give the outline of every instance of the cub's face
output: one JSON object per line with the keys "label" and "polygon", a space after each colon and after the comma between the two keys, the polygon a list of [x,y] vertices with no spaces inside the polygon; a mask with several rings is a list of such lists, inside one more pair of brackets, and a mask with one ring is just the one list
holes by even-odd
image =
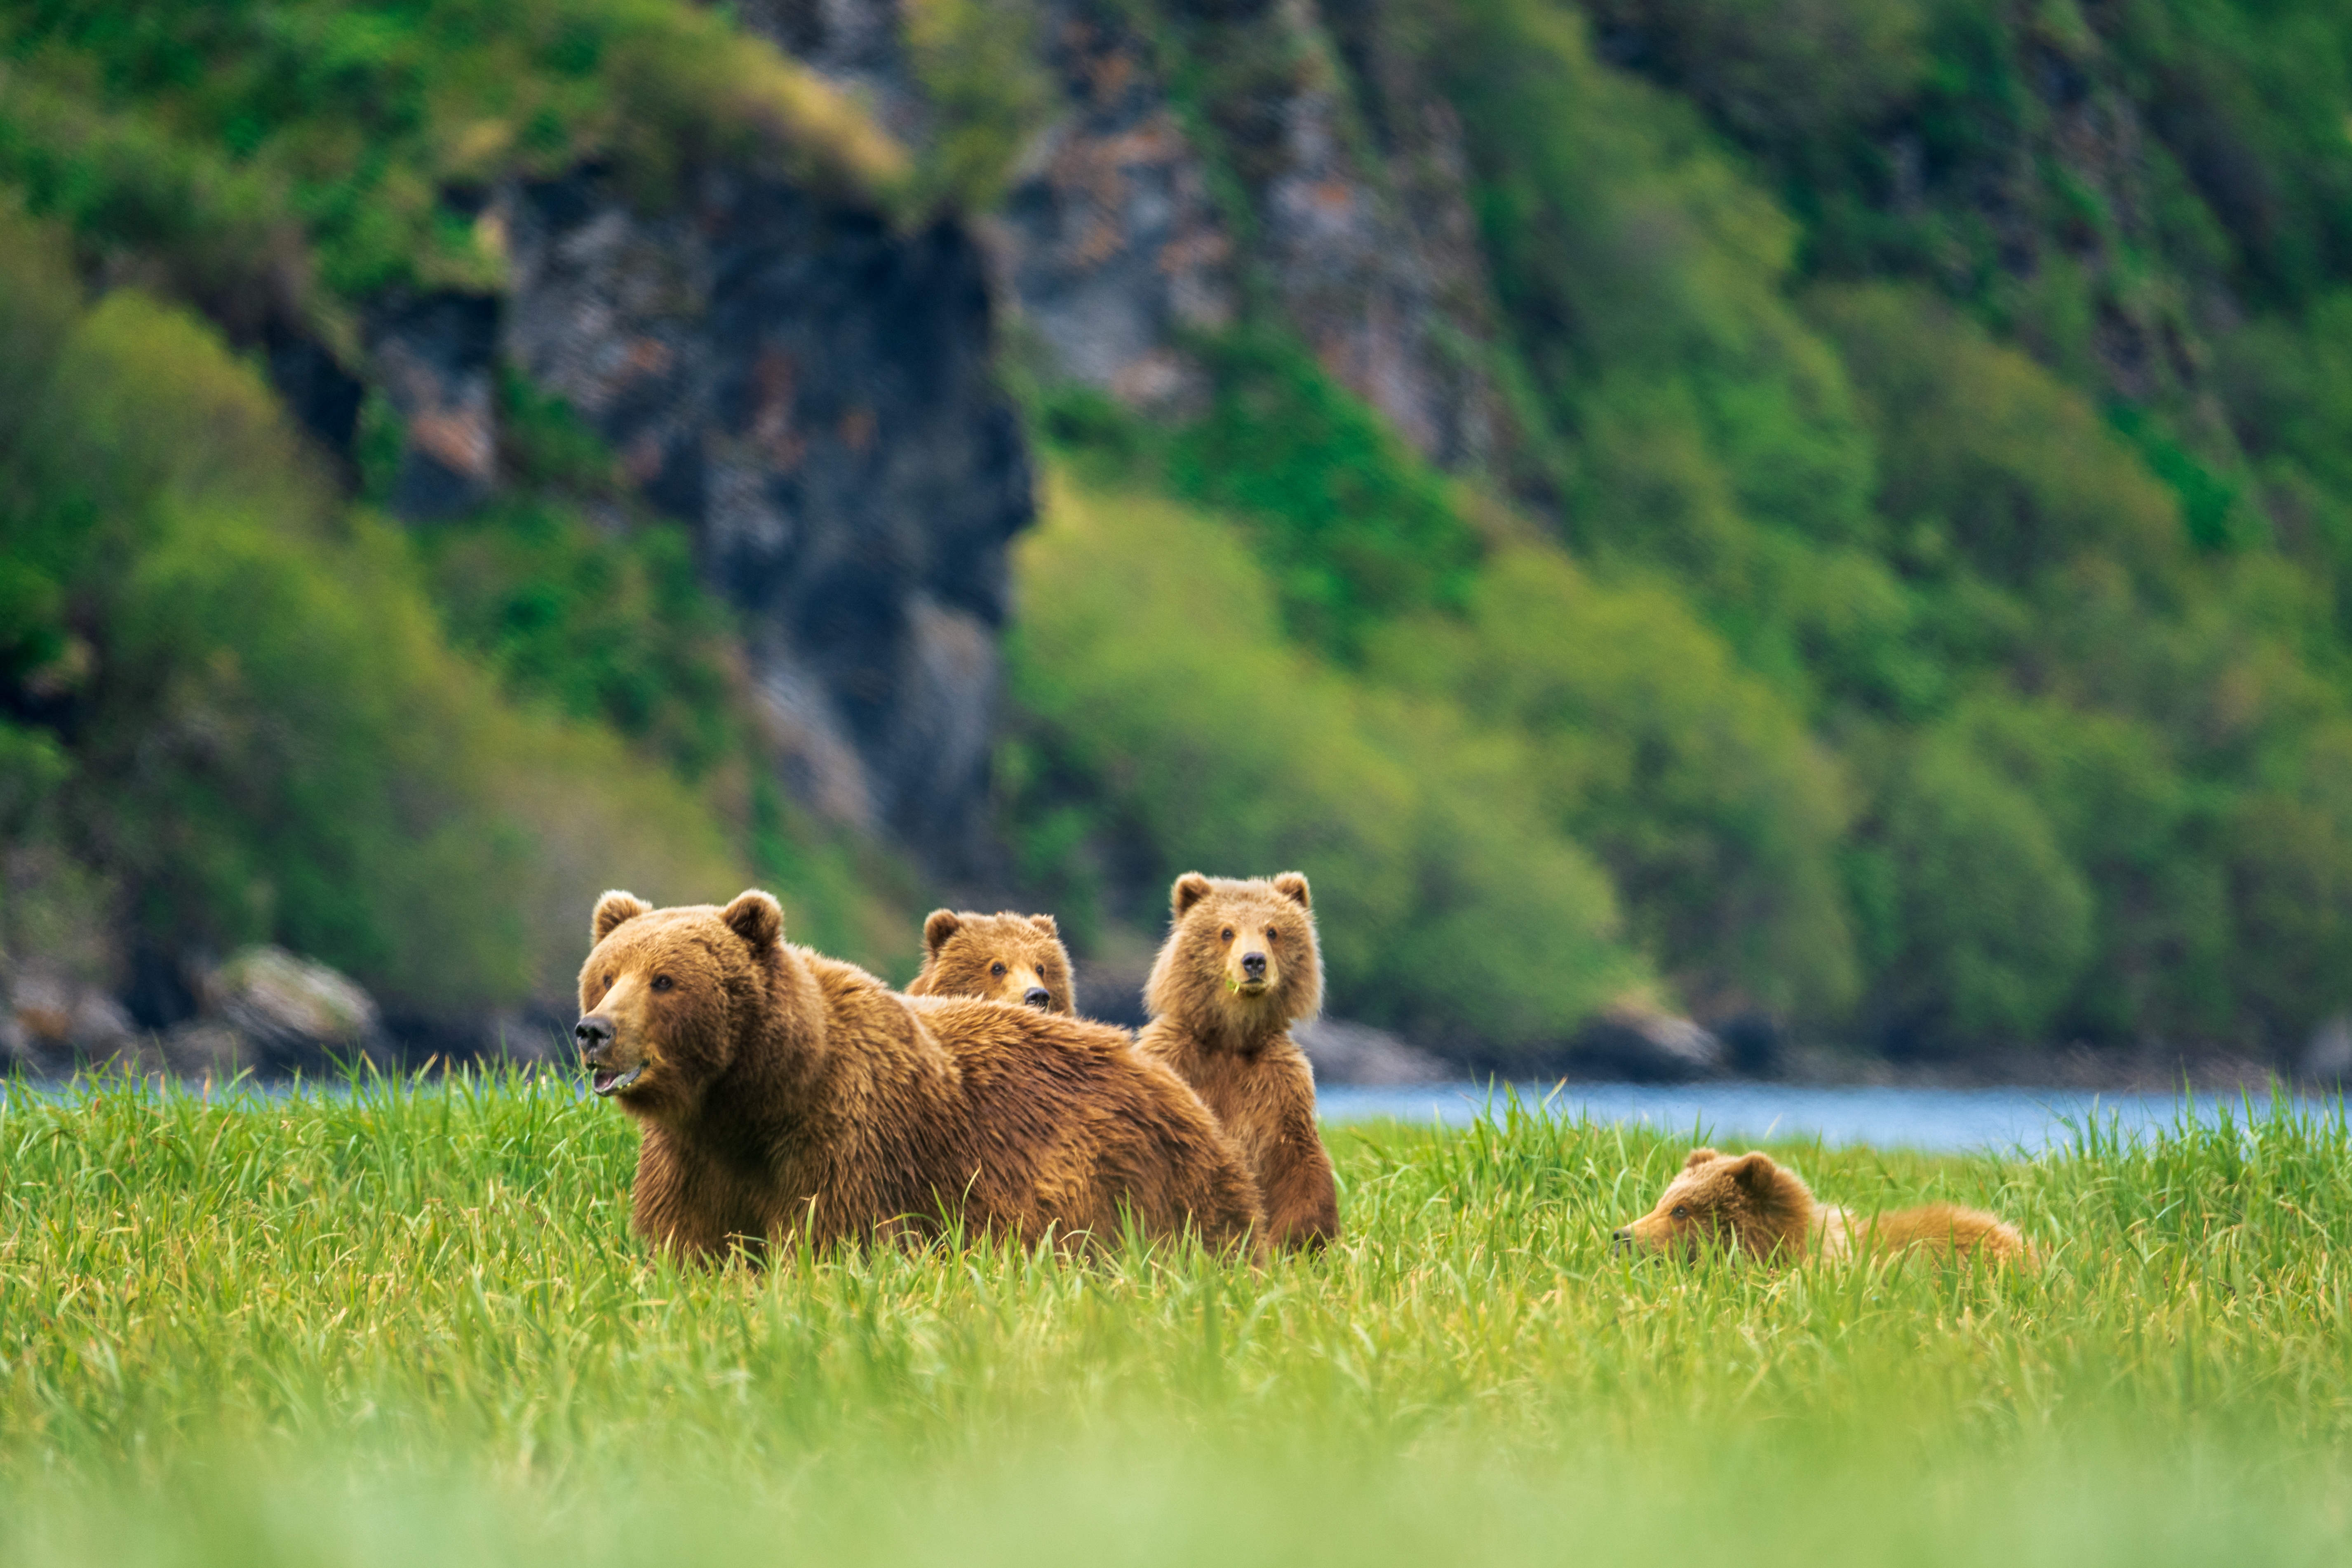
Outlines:
{"label": "cub's face", "polygon": [[1177,880],[1171,900],[1176,926],[1153,978],[1154,995],[1166,995],[1162,981],[1247,1019],[1279,1026],[1313,1015],[1320,1005],[1321,969],[1306,877],[1294,871],[1271,879],[1214,879],[1192,873]]}
{"label": "cub's face", "polygon": [[909,994],[979,997],[1067,1016],[1075,1013],[1071,965],[1052,915],[982,915],[940,910],[928,917],[925,927],[926,957],[922,972],[908,988]]}
{"label": "cub's face", "polygon": [[646,1116],[691,1108],[704,1087],[732,1062],[741,1024],[736,1013],[765,994],[763,959],[782,938],[782,913],[774,900],[763,892],[747,892],[723,910],[709,905],[655,910],[630,894],[614,891],[598,900],[592,925],[595,943],[578,977],[582,1016],[573,1033],[593,1093],[618,1100],[633,1115]]}
{"label": "cub's face", "polygon": [[1692,1152],[1651,1213],[1613,1232],[1612,1245],[1695,1260],[1706,1247],[1732,1248],[1767,1257],[1786,1242],[1801,1246],[1804,1228],[1811,1216],[1811,1197],[1799,1178],[1759,1152],[1733,1157],[1704,1147]]}

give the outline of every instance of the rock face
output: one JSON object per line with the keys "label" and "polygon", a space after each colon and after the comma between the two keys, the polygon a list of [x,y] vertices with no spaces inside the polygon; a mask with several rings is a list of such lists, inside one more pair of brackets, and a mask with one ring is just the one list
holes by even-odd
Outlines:
{"label": "rock face", "polygon": [[389,300],[379,306],[370,325],[369,342],[377,377],[402,424],[402,446],[389,504],[402,516],[425,521],[460,515],[487,500],[497,486],[497,443],[492,360],[497,340],[499,300],[478,296],[441,294]]}
{"label": "rock face", "polygon": [[459,513],[487,500],[497,483],[494,376],[500,355],[543,391],[562,397],[607,439],[648,503],[694,529],[707,580],[743,614],[750,666],[788,783],[820,811],[902,841],[944,877],[971,875],[986,842],[987,765],[1000,676],[996,643],[1008,606],[1007,541],[1034,517],[1031,473],[1017,415],[992,380],[992,310],[982,254],[966,228],[950,221],[902,236],[874,213],[831,202],[777,179],[707,170],[674,210],[640,212],[594,170],[499,190],[488,214],[509,245],[512,287],[502,300],[445,295],[384,304],[370,327],[373,367],[404,427],[394,510],[418,521]]}
{"label": "rock face", "polygon": [[641,216],[591,173],[502,193],[514,279],[501,344],[514,363],[543,389],[563,396],[606,437],[652,503],[696,527],[708,580],[744,613],[752,673],[801,794],[835,816],[892,832],[951,877],[980,843],[998,676],[996,637],[1008,606],[1007,541],[1034,516],[1030,470],[1017,415],[992,380],[992,311],[981,255],[965,229],[949,222],[901,237],[873,214],[831,205],[782,182],[712,171],[684,212]]}
{"label": "rock face", "polygon": [[1003,275],[1002,291],[1043,356],[1046,375],[1105,391],[1147,413],[1181,415],[1200,405],[1207,390],[1200,367],[1183,349],[1182,335],[1231,326],[1236,312],[1234,246],[1223,217],[1211,199],[1207,166],[1172,110],[1145,41],[1125,13],[1111,5],[1072,0],[1051,8],[1045,21],[1046,58],[1063,96],[1060,111],[1029,151],[992,228]]}

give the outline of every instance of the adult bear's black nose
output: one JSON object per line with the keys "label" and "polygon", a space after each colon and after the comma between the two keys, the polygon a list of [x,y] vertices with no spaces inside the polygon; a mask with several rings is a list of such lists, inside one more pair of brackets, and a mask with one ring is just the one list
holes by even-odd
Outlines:
{"label": "adult bear's black nose", "polygon": [[1024,1000],[1026,1005],[1041,1010],[1049,1009],[1052,1000],[1050,992],[1043,986],[1031,986],[1025,991]]}
{"label": "adult bear's black nose", "polygon": [[1633,1238],[1629,1228],[1620,1228],[1612,1233],[1612,1251],[1621,1250],[1632,1247]]}
{"label": "adult bear's black nose", "polygon": [[1267,956],[1260,952],[1252,952],[1244,954],[1242,960],[1242,966],[1249,978],[1256,980],[1265,978],[1267,966]]}
{"label": "adult bear's black nose", "polygon": [[615,1039],[615,1027],[610,1020],[598,1016],[589,1016],[582,1018],[576,1025],[573,1032],[575,1042],[585,1058],[592,1058]]}

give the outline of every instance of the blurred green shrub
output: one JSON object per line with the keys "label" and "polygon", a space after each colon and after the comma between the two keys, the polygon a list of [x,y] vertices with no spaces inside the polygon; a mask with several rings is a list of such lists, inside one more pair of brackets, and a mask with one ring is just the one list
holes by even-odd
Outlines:
{"label": "blurred green shrub", "polygon": [[1017,547],[1023,612],[1011,641],[1012,684],[1026,729],[1013,812],[1032,873],[1070,902],[1089,891],[1113,913],[1156,930],[1169,880],[1186,868],[1247,876],[1297,867],[1314,879],[1334,1008],[1491,1054],[1556,1043],[1590,1012],[1642,978],[1642,966],[1616,940],[1617,911],[1605,878],[1548,817],[1528,757],[1508,735],[1474,726],[1452,703],[1384,690],[1324,664],[1285,638],[1274,578],[1229,524],[1134,490],[1086,489],[1057,470],[1043,525]]}
{"label": "blurred green shrub", "polygon": [[1878,508],[1900,530],[1929,529],[1949,539],[1953,557],[1996,583],[2020,587],[2087,552],[2125,563],[2144,584],[2171,585],[2188,538],[2179,501],[2083,395],[1926,295],[1877,287],[1823,289],[1811,298],[1810,310],[1843,352],[1880,449]]}
{"label": "blurred green shrub", "polygon": [[1807,734],[1802,717],[1752,675],[1664,583],[1604,588],[1546,545],[1518,542],[1497,551],[1462,618],[1423,617],[1381,637],[1370,667],[1379,679],[1454,703],[1483,726],[1522,740],[1530,786],[1559,831],[1589,847],[1612,873],[1633,931],[1688,1001],[1716,1016],[1758,1009],[1833,1017],[1853,1002],[1859,980],[1834,856],[1848,809],[1839,767]]}
{"label": "blurred green shrub", "polygon": [[2075,983],[2091,950],[2092,900],[2089,890],[2035,804],[1957,737],[1937,731],[1895,749],[1849,864],[1858,903],[1866,912],[1882,975],[1874,1000],[1893,1044],[1945,1046],[1971,1038],[2041,1039]]}
{"label": "blurred green shrub", "polygon": [[1419,460],[1373,411],[1341,388],[1295,342],[1269,333],[1244,333],[1207,346],[1216,393],[1209,413],[1177,436],[1169,455],[1169,472],[1178,494],[1231,513],[1253,526],[1261,553],[1274,572],[1286,623],[1299,638],[1339,657],[1352,657],[1374,621],[1432,605],[1458,605],[1477,560],[1477,539],[1451,506],[1443,479]]}
{"label": "blurred green shrub", "polygon": [[[528,716],[501,702],[491,678],[448,650],[404,536],[341,511],[253,372],[188,317],[126,290],[81,315],[50,245],[0,246],[6,336],[51,342],[49,363],[19,363],[42,395],[14,400],[3,440],[14,455],[0,559],[54,585],[55,612],[82,650],[75,669],[20,673],[16,690],[53,717],[11,755],[70,763],[78,787],[57,797],[44,830],[122,886],[124,936],[225,950],[251,940],[277,940],[350,971],[397,1008],[450,1016],[563,991],[581,950],[582,912],[600,887],[640,880],[659,898],[709,897],[748,878],[710,806],[604,731]],[[46,335],[23,322],[37,310],[50,313]]]}

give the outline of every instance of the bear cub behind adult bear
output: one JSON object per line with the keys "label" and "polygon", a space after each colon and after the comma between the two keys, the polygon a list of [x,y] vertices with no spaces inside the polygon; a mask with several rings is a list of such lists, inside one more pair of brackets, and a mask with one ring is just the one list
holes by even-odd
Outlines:
{"label": "bear cub behind adult bear", "polygon": [[597,1095],[614,1098],[642,1129],[632,1224],[648,1244],[694,1258],[801,1237],[820,1247],[839,1237],[907,1232],[935,1236],[957,1217],[977,1231],[1113,1241],[1129,1222],[1153,1237],[1190,1228],[1213,1247],[1255,1246],[1255,1192],[1235,1148],[1186,1087],[1110,1027],[983,1000],[901,997],[865,971],[782,942],[782,910],[768,893],[748,890],[729,905],[654,909],[625,891],[602,896],[593,916],[593,947],[579,976],[583,1016],[574,1032]]}
{"label": "bear cub behind adult bear", "polygon": [[1053,915],[1021,916],[1007,912],[988,915],[939,909],[927,917],[924,927],[925,959],[919,973],[907,987],[907,995],[979,996],[1063,1015],[1075,1014],[1071,964]]}
{"label": "bear cub behind adult bear", "polygon": [[1136,1038],[1139,1050],[1164,1062],[1196,1090],[1238,1146],[1258,1184],[1270,1240],[1277,1247],[1318,1247],[1340,1234],[1333,1169],[1317,1128],[1312,1068],[1287,1032],[1291,1023],[1314,1016],[1320,1005],[1322,977],[1307,879],[1296,871],[1269,879],[1225,879],[1187,872],[1171,889],[1172,927],[1150,974],[1145,999],[1150,1020]]}

